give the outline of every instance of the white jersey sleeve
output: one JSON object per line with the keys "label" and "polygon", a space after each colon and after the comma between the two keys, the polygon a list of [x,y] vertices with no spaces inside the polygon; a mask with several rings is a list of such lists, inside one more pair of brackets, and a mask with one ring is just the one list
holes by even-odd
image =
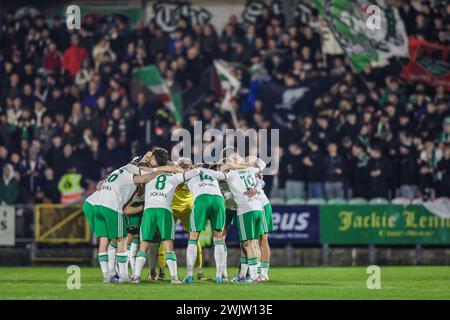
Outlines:
{"label": "white jersey sleeve", "polygon": [[124,166],[124,169],[133,174],[134,175],[141,175],[141,171],[137,166],[130,164],[128,164]]}
{"label": "white jersey sleeve", "polygon": [[213,170],[211,169],[204,168],[200,169],[200,171],[207,175],[212,177],[217,180],[225,180],[227,177],[225,173],[218,171]]}
{"label": "white jersey sleeve", "polygon": [[255,162],[255,163],[258,167],[260,171],[263,171],[266,167],[267,165],[262,159],[258,158]]}

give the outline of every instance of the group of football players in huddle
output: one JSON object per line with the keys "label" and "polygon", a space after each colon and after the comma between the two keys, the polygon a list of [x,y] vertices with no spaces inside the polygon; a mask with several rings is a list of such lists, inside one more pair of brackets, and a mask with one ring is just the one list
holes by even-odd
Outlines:
{"label": "group of football players in huddle", "polygon": [[[213,281],[219,283],[230,281],[253,283],[269,280],[270,248],[268,242],[268,234],[272,229],[272,209],[268,199],[263,190],[264,184],[262,172],[266,166],[265,162],[255,157],[242,157],[233,149],[223,149],[221,159],[216,163],[203,163],[193,164],[189,158],[180,158],[174,163],[170,161],[168,151],[162,148],[154,148],[142,157],[136,157],[129,163],[111,173],[108,177],[97,184],[96,191],[85,200],[83,210],[91,229],[99,240],[98,259],[105,283],[113,281],[139,283],[141,279],[142,270],[148,260],[150,279],[156,280],[164,277],[164,267],[168,267],[172,283],[194,283],[194,269],[197,264],[197,278],[203,278],[201,248],[198,235],[205,229],[208,219],[212,231],[216,272]],[[228,280],[226,236],[233,223],[237,224],[241,246],[241,257],[238,275]],[[177,220],[181,220],[184,229],[189,235],[186,253],[186,274],[183,280],[178,280],[177,259],[174,249],[175,227]]]}

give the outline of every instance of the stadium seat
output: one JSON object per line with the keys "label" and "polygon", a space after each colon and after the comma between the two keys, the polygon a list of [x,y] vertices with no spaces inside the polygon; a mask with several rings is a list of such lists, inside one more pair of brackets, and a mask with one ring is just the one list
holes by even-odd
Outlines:
{"label": "stadium seat", "polygon": [[423,204],[423,202],[424,202],[422,198],[415,198],[417,199],[413,199],[411,203],[412,204]]}
{"label": "stadium seat", "polygon": [[271,204],[274,205],[284,205],[285,203],[285,201],[281,198],[271,198],[270,201]]}
{"label": "stadium seat", "polygon": [[291,205],[302,205],[306,204],[306,200],[302,198],[291,198],[286,201],[286,204]]}
{"label": "stadium seat", "polygon": [[374,205],[376,205],[389,204],[389,200],[385,198],[377,197],[378,198],[373,198],[369,200],[369,204]]}
{"label": "stadium seat", "polygon": [[326,204],[326,200],[322,198],[310,198],[312,199],[308,199],[307,202],[308,205],[324,205]]}
{"label": "stadium seat", "polygon": [[334,205],[342,205],[347,204],[347,200],[343,198],[335,198],[331,199],[328,199],[327,204]]}
{"label": "stadium seat", "polygon": [[348,204],[356,205],[360,205],[367,204],[367,200],[363,198],[360,198],[356,197],[358,198],[353,198],[348,200]]}
{"label": "stadium seat", "polygon": [[409,205],[411,202],[411,200],[407,198],[397,197],[399,198],[394,198],[391,202],[392,204],[405,205]]}

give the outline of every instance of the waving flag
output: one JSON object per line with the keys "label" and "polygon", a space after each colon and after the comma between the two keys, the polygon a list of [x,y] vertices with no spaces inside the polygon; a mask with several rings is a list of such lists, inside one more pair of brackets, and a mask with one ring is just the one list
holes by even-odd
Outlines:
{"label": "waving flag", "polygon": [[169,89],[156,66],[152,65],[148,65],[150,66],[143,67],[137,70],[134,74],[135,77],[147,86],[147,87],[164,105],[174,116],[178,124],[182,121],[182,104],[181,93],[177,92],[173,92]]}
{"label": "waving flag", "polygon": [[[315,0],[316,6],[334,36],[344,51],[355,71],[359,72],[373,63],[378,63],[395,56],[404,57],[408,57],[408,40],[404,25],[396,9],[390,6],[387,6],[384,0]],[[370,25],[371,18],[373,14],[378,14],[380,25],[379,29],[372,29]],[[378,13],[368,13],[368,8],[372,5],[378,6]]]}
{"label": "waving flag", "polygon": [[224,97],[221,104],[221,109],[231,112],[233,118],[233,122],[237,125],[237,119],[234,110],[231,106],[231,100],[236,98],[239,92],[241,85],[240,81],[231,73],[231,67],[221,60],[215,60],[214,63],[215,69],[218,76],[221,90],[222,94]]}
{"label": "waving flag", "polygon": [[403,69],[401,74],[404,79],[413,82],[422,82],[430,85],[437,86],[441,85],[450,91],[450,46],[445,46],[417,39],[411,38],[409,42],[410,58],[409,62]]}

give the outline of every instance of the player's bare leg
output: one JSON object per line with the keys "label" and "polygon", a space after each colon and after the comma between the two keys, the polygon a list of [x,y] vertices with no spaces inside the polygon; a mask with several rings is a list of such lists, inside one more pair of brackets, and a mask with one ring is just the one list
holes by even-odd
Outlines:
{"label": "player's bare leg", "polygon": [[142,271],[143,268],[147,260],[149,246],[149,242],[147,241],[141,241],[140,245],[139,250],[136,256],[135,271],[133,276],[131,280],[131,282],[135,283],[139,283]]}
{"label": "player's bare leg", "polygon": [[186,252],[186,267],[187,269],[185,278],[183,280],[184,283],[192,283],[194,282],[193,277],[193,271],[197,257],[198,246],[197,245],[199,236],[199,232],[191,232],[189,235],[188,246]]}
{"label": "player's bare leg", "polygon": [[248,270],[248,265],[247,246],[243,244],[245,244],[249,245],[248,241],[246,241],[240,243],[241,253],[240,265],[239,276],[239,281],[244,281],[246,277]]}
{"label": "player's bare leg", "polygon": [[253,283],[259,281],[258,275],[257,272],[257,259],[258,259],[256,250],[257,240],[248,240],[243,242],[243,245],[246,251],[247,255],[247,261],[250,277],[251,278],[245,281]]}
{"label": "player's bare leg", "polygon": [[98,258],[99,262],[103,275],[103,282],[108,283],[111,281],[111,275],[109,270],[108,261],[108,249],[109,241],[107,237],[102,237],[100,238],[99,239],[99,243]]}
{"label": "player's bare leg", "polygon": [[166,263],[169,269],[169,270],[171,277],[171,282],[172,284],[176,284],[183,283],[178,279],[177,272],[177,266],[176,255],[174,251],[173,242],[173,240],[168,239],[170,240],[164,240],[163,243],[164,248],[166,252]]}
{"label": "player's bare leg", "polygon": [[269,271],[270,259],[270,247],[268,241],[268,234],[266,233],[259,238],[259,246],[261,254],[260,263],[261,261],[261,272],[262,280],[266,281],[269,280],[268,271]]}

